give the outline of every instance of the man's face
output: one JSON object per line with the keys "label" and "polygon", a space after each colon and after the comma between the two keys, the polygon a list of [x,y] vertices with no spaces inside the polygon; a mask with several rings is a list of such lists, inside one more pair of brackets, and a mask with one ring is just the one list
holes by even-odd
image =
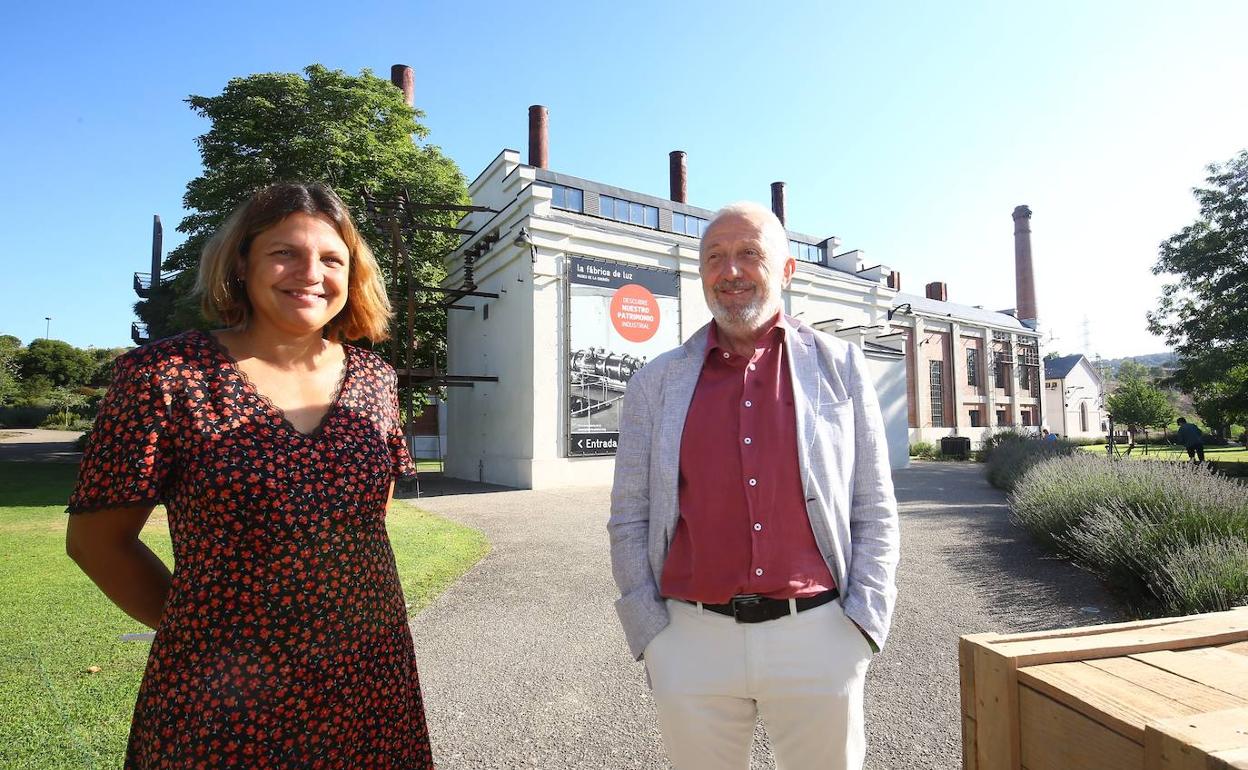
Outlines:
{"label": "man's face", "polygon": [[703,236],[700,257],[700,273],[707,304],[719,326],[732,333],[742,334],[757,331],[782,308],[782,290],[788,286],[797,264],[787,251],[787,239],[782,239],[776,228],[768,233],[763,216],[750,214],[731,214],[716,220]]}

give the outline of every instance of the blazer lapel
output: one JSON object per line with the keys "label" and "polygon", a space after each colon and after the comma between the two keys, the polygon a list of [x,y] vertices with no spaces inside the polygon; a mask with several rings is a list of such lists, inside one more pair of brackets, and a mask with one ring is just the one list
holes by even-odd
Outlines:
{"label": "blazer lapel", "polygon": [[[813,445],[817,430],[820,371],[817,350],[809,332],[803,329],[792,319],[788,319],[792,327],[784,338],[793,387],[798,457],[801,469],[810,469],[810,450]],[[813,494],[809,487],[809,473],[802,472],[804,495],[808,498]]]}
{"label": "blazer lapel", "polygon": [[658,471],[661,475],[660,487],[669,503],[661,506],[661,513],[667,520],[662,523],[672,532],[678,515],[678,482],[681,440],[688,411],[704,361],[707,327],[703,327],[684,344],[685,355],[670,364],[663,383],[662,407],[656,448],[659,460]]}

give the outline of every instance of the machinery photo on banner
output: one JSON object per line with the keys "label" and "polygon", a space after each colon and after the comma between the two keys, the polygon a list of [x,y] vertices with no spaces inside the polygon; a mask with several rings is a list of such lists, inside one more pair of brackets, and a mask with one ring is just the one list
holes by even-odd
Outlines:
{"label": "machinery photo on banner", "polygon": [[677,272],[617,262],[573,256],[568,259],[568,310],[569,456],[614,455],[617,446],[620,404],[629,380],[649,359],[680,345],[679,285]]}

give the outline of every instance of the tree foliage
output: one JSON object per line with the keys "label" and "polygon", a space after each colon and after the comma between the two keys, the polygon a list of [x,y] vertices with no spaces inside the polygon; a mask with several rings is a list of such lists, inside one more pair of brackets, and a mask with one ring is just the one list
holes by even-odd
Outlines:
{"label": "tree foliage", "polygon": [[0,335],[0,407],[13,404],[20,392],[20,371],[18,357],[23,348],[20,339],[11,335]]}
{"label": "tree foliage", "polygon": [[[190,108],[211,122],[208,132],[197,139],[204,169],[202,175],[188,183],[183,203],[190,212],[176,228],[188,238],[168,255],[163,268],[178,274],[135,308],[155,339],[187,329],[209,327],[191,293],[202,248],[227,216],[258,188],[276,181],[322,182],[332,187],[349,205],[364,236],[378,257],[397,314],[391,329],[397,338],[406,328],[405,281],[435,285],[446,275],[441,258],[456,246],[455,236],[430,232],[415,233],[405,241],[413,262],[406,272],[396,265],[390,235],[365,219],[361,189],[389,197],[406,188],[413,201],[458,205],[468,201],[464,179],[456,165],[435,146],[424,143],[429,131],[416,120],[422,115],[408,106],[397,87],[365,70],[357,76],[313,64],[299,73],[267,73],[232,79],[218,96],[189,96]],[[435,356],[445,362],[445,310],[419,308],[413,317],[417,367],[431,365]],[[459,216],[451,213],[435,213],[424,218],[431,225],[452,226]]]}
{"label": "tree foliage", "polygon": [[1106,406],[1116,422],[1127,425],[1132,431],[1142,428],[1165,427],[1175,418],[1175,412],[1164,392],[1141,379],[1137,378],[1123,381],[1117,390],[1106,398]]}
{"label": "tree foliage", "polygon": [[1201,211],[1197,220],[1163,242],[1153,272],[1175,276],[1175,280],[1164,285],[1157,311],[1148,314],[1150,331],[1164,336],[1180,358],[1173,380],[1195,398],[1197,412],[1213,427],[1202,411],[1225,416],[1220,421],[1226,423],[1248,416],[1248,149],[1225,163],[1209,166],[1208,187],[1193,190]]}
{"label": "tree foliage", "polygon": [[88,351],[77,348],[62,340],[36,339],[20,352],[18,359],[19,373],[23,381],[45,381],[54,387],[75,387],[89,384],[98,366],[93,357]]}

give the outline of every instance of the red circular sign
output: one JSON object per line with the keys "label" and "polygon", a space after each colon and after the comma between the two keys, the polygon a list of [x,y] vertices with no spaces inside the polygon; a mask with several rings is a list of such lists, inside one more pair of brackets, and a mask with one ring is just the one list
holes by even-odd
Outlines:
{"label": "red circular sign", "polygon": [[652,338],[658,330],[660,319],[659,307],[653,294],[645,287],[635,284],[627,284],[618,289],[612,297],[610,308],[611,321],[617,332],[625,339],[631,342],[643,342]]}

